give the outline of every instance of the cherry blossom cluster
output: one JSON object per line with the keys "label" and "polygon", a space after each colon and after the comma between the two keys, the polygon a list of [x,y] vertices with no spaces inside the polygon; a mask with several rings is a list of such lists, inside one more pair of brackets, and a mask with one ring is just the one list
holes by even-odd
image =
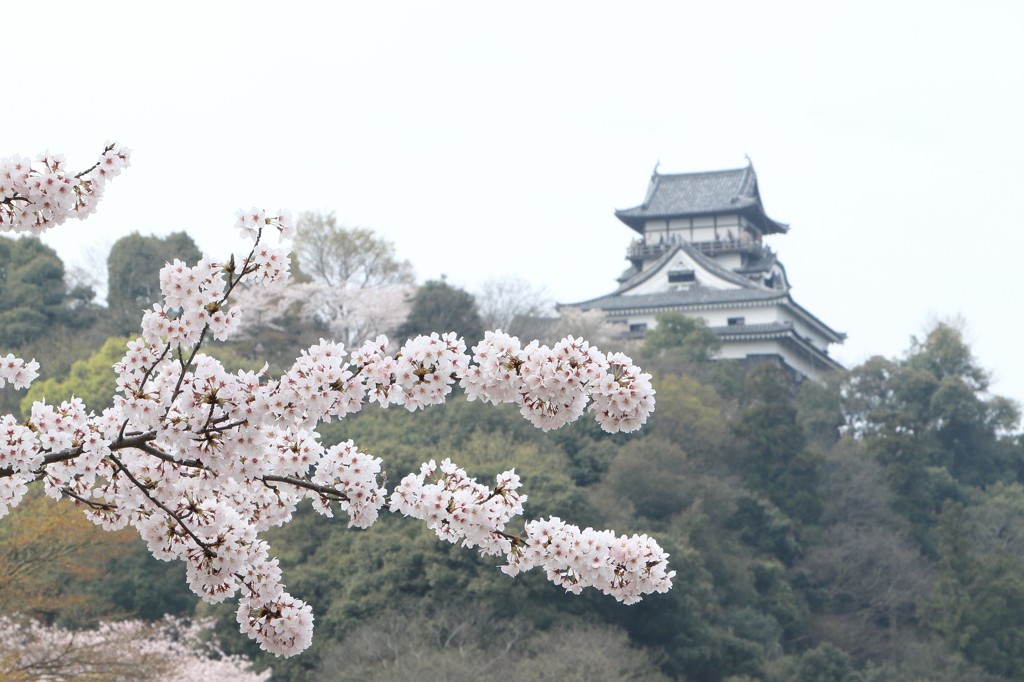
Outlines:
{"label": "cherry blossom cluster", "polygon": [[643,425],[654,408],[654,393],[649,374],[642,373],[625,354],[617,353],[607,356],[583,340],[569,336],[550,348],[535,341],[521,349],[519,339],[499,331],[486,333],[485,339],[474,348],[474,364],[461,381],[469,400],[480,399],[486,402],[519,404],[522,415],[544,431],[558,428],[582,415],[590,400],[603,429],[611,433],[635,431]]}
{"label": "cherry blossom cluster", "polygon": [[593,587],[628,604],[639,602],[644,594],[669,591],[675,571],[668,571],[668,554],[663,551],[654,539],[646,535],[616,536],[612,530],[598,531],[591,528],[582,530],[555,517],[528,522],[523,532],[526,539],[515,544],[508,556],[508,564],[501,569],[512,576],[537,566],[543,566],[549,580],[563,586],[568,591],[578,594],[586,587]]}
{"label": "cherry blossom cluster", "polygon": [[51,227],[62,224],[69,218],[83,219],[95,212],[97,204],[102,197],[106,182],[120,174],[121,170],[130,166],[131,150],[116,143],[108,143],[96,163],[85,171],[73,175],[67,170],[64,155],[45,153],[37,156],[34,163],[31,158],[18,155],[0,159],[0,231],[40,233]]}
{"label": "cherry blossom cluster", "polygon": [[10,382],[16,389],[20,389],[27,388],[38,375],[39,364],[34,360],[27,363],[23,360],[14,356],[13,354],[8,354],[6,357],[0,358],[0,388],[4,387],[6,382]]}
{"label": "cherry blossom cluster", "polygon": [[[8,415],[0,420],[0,517],[20,502],[30,482],[40,479],[48,496],[71,499],[94,522],[110,531],[133,525],[157,559],[184,561],[189,587],[209,604],[237,597],[239,627],[269,652],[290,657],[308,647],[314,618],[309,606],[285,592],[281,569],[259,533],[289,521],[302,499],[310,499],[316,511],[332,517],[335,506],[348,514],[350,526],[369,527],[387,501],[381,459],[360,451],[351,441],[326,448],[320,444],[317,424],[361,410],[365,402],[402,406],[411,411],[444,402],[460,381],[470,400],[517,403],[526,419],[547,431],[580,417],[589,403],[606,431],[635,431],[654,408],[650,379],[621,354],[607,356],[580,339],[566,338],[551,348],[491,331],[469,357],[464,340],[451,333],[410,338],[392,356],[383,335],[348,354],[343,345],[325,340],[305,350],[279,379],[262,372],[230,372],[200,349],[209,336],[225,340],[239,327],[242,309],[228,306],[233,291],[244,282],[272,287],[288,278],[288,250],[261,244],[268,227],[288,238],[294,228],[287,211],[271,215],[255,210],[238,212],[238,228],[256,241],[247,258],[215,261],[206,255],[195,267],[175,260],[160,272],[163,300],[142,316],[142,337],[128,343],[124,358],[114,366],[118,388],[111,408],[91,414],[76,397],[59,405],[35,404],[25,424]],[[669,589],[666,556],[649,537],[617,538],[608,531],[581,530],[550,519],[547,526],[528,525],[524,535],[507,534],[506,525],[523,511],[519,478],[511,471],[501,475],[492,489],[479,484],[447,459],[439,467],[432,461],[405,479],[390,497],[390,510],[425,520],[440,537],[507,558],[506,572],[543,564],[550,577],[574,592],[589,584],[625,601],[636,601],[642,593]],[[24,388],[39,367],[10,356],[0,363],[0,378]],[[558,551],[559,543],[584,543],[568,554]]]}
{"label": "cherry blossom cluster", "polygon": [[406,476],[392,494],[390,501],[390,511],[424,520],[439,538],[454,543],[461,539],[464,547],[479,547],[482,554],[490,555],[507,554],[512,548],[511,536],[504,533],[505,526],[511,518],[522,513],[527,496],[518,494],[521,479],[511,470],[500,475],[493,490],[478,483],[448,459],[444,459],[439,467],[433,459],[422,465],[419,473]]}
{"label": "cherry blossom cluster", "polygon": [[[340,490],[346,496],[338,501],[339,507],[349,515],[349,527],[367,528],[375,522],[386,498],[387,491],[378,485],[378,477],[382,472],[382,460],[359,451],[351,440],[332,446],[325,452],[311,480],[315,484],[328,489]],[[313,499],[313,505],[316,510],[329,517],[333,517],[329,495],[322,493]]]}
{"label": "cherry blossom cluster", "polygon": [[645,423],[648,416],[654,409],[654,390],[650,380],[652,375],[642,372],[634,365],[629,357],[622,353],[612,353],[607,356],[608,370],[598,381],[588,385],[593,402],[592,407],[596,413],[597,420],[604,431],[611,433],[636,431]]}
{"label": "cherry blossom cluster", "polygon": [[364,344],[354,356],[356,368],[367,388],[370,402],[378,402],[382,408],[392,404],[401,405],[412,411],[431,405],[443,403],[457,380],[467,372],[469,358],[465,351],[465,342],[454,333],[439,334],[435,332],[428,336],[420,336],[407,341],[395,357],[386,356],[387,336],[379,336],[375,341]]}
{"label": "cherry blossom cluster", "polygon": [[212,679],[221,682],[265,682],[273,673],[269,670],[259,673],[249,672],[250,662],[246,657],[225,654],[211,635],[214,619],[189,622],[171,617],[152,625],[137,620],[100,623],[95,629],[74,631],[29,620],[23,621],[0,615],[0,678],[16,680],[40,679],[53,680],[90,679],[144,679],[156,682],[205,682]]}
{"label": "cherry blossom cluster", "polygon": [[543,566],[549,580],[577,594],[585,587],[593,587],[628,604],[639,602],[643,594],[667,591],[676,572],[667,570],[667,555],[650,536],[618,537],[611,531],[582,530],[555,517],[527,523],[521,536],[504,533],[507,522],[522,512],[526,496],[516,493],[521,481],[513,470],[500,473],[492,490],[480,484],[446,458],[439,467],[434,460],[421,466],[420,473],[407,475],[391,496],[389,510],[426,521],[439,538],[455,543],[461,539],[464,547],[477,547],[483,555],[506,555],[507,563],[501,570],[512,576],[537,566]]}
{"label": "cherry blossom cluster", "polygon": [[292,238],[295,234],[296,226],[292,213],[287,210],[281,209],[275,214],[268,215],[266,211],[254,207],[248,211],[240,209],[235,213],[237,221],[235,227],[239,231],[241,238],[249,238],[258,242],[262,230],[268,226],[277,229],[279,233],[279,241]]}

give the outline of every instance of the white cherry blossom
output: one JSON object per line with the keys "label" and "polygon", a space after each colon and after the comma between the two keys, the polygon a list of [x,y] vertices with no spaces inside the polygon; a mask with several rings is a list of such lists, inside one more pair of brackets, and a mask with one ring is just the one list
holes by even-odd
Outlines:
{"label": "white cherry blossom", "polygon": [[[591,586],[628,604],[672,586],[666,555],[649,536],[618,537],[611,531],[580,530],[555,518],[528,522],[520,533],[508,531],[527,499],[513,470],[499,475],[491,488],[477,482],[450,460],[426,463],[388,495],[382,480],[383,460],[359,450],[351,441],[325,448],[316,429],[320,423],[360,411],[367,402],[414,411],[445,402],[459,383],[470,400],[516,404],[525,418],[545,432],[576,420],[589,408],[606,432],[635,431],[655,408],[650,378],[622,354],[607,355],[571,335],[549,348],[534,341],[525,345],[500,330],[488,333],[468,354],[465,340],[450,332],[408,339],[393,356],[383,335],[353,351],[325,338],[303,352],[278,380],[263,372],[231,372],[200,350],[207,338],[229,339],[245,314],[230,298],[241,282],[275,288],[289,277],[288,249],[262,243],[270,227],[287,239],[295,228],[287,210],[269,214],[256,208],[238,212],[236,227],[255,243],[245,260],[204,257],[195,267],[176,260],[160,271],[162,301],[142,315],[142,337],[128,342],[123,359],[114,366],[118,388],[112,408],[90,414],[77,397],[57,405],[35,403],[25,424],[9,415],[0,419],[0,518],[20,502],[32,480],[41,480],[48,496],[68,499],[106,530],[134,527],[157,559],[184,561],[189,587],[209,604],[238,598],[238,626],[268,652],[289,657],[310,646],[313,610],[284,591],[282,572],[259,533],[288,522],[303,498],[326,516],[345,511],[350,526],[370,527],[382,508],[423,520],[442,539],[505,558],[507,574],[542,566],[549,578],[574,593]],[[112,144],[88,173],[68,177],[62,156],[43,154],[38,167],[18,156],[0,162],[0,228],[38,230],[88,213],[104,183],[128,166],[128,151]],[[24,389],[37,375],[38,363],[0,357],[0,380]]]}
{"label": "white cherry blossom", "polygon": [[63,224],[69,217],[83,219],[95,211],[97,204],[102,197],[106,182],[120,174],[121,170],[130,166],[131,150],[115,142],[107,144],[96,163],[91,168],[74,175],[68,173],[63,155],[40,154],[34,162],[18,155],[0,159],[0,232],[30,232],[38,235],[51,227]]}

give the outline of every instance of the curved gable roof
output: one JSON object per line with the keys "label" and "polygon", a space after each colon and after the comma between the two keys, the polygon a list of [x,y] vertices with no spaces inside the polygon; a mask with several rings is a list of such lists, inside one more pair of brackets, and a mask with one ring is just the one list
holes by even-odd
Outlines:
{"label": "curved gable roof", "polygon": [[766,215],[759,193],[756,174],[751,164],[744,168],[708,172],[673,174],[653,174],[644,203],[637,207],[615,211],[616,217],[635,230],[642,232],[645,223],[648,219],[689,217],[729,213],[745,215],[765,234],[786,232],[789,226],[773,220]]}
{"label": "curved gable roof", "polygon": [[665,268],[678,251],[683,251],[700,267],[713,276],[736,285],[744,289],[762,289],[767,288],[742,275],[736,273],[722,266],[687,243],[683,242],[671,248],[655,261],[639,272],[626,279],[612,295],[619,295],[625,293],[650,279]]}

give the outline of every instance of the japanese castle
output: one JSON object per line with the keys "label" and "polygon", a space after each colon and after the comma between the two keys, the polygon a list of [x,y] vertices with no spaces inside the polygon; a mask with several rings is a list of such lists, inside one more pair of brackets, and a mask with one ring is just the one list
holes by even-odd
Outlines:
{"label": "japanese castle", "polygon": [[762,240],[765,235],[786,233],[789,226],[769,218],[763,206],[753,165],[738,169],[696,173],[653,174],[643,204],[615,212],[616,217],[639,234],[626,253],[631,266],[616,280],[621,284],[613,293],[569,306],[585,310],[602,309],[610,322],[622,324],[626,335],[641,339],[645,330],[656,326],[655,314],[672,311],[703,319],[722,341],[721,358],[738,359],[750,364],[766,361],[777,362],[790,370],[798,381],[807,378],[821,381],[829,372],[843,368],[828,355],[829,344],[841,343],[847,335],[837,332],[794,301],[783,265]]}

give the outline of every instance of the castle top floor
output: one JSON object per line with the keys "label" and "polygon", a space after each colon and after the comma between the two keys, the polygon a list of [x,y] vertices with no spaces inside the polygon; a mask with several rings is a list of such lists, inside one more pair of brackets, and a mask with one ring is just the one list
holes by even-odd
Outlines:
{"label": "castle top floor", "polygon": [[675,244],[688,243],[730,268],[739,268],[763,257],[767,251],[761,241],[764,235],[787,232],[789,226],[767,217],[760,197],[756,174],[751,164],[744,168],[696,173],[660,174],[654,169],[643,205],[615,212],[620,220],[640,234],[640,238],[630,246],[627,256],[637,270],[643,270],[645,261],[658,258]]}
{"label": "castle top floor", "polygon": [[762,235],[787,232],[789,226],[773,220],[767,216],[760,198],[756,174],[751,164],[744,168],[709,172],[672,174],[659,174],[656,169],[651,178],[644,203],[636,207],[616,211],[615,215],[627,225],[649,239],[656,232],[676,229],[701,230],[700,234],[686,234],[686,241],[713,241],[718,225],[724,228],[717,238],[725,240],[730,227],[735,238],[740,240],[745,232],[758,241]]}

